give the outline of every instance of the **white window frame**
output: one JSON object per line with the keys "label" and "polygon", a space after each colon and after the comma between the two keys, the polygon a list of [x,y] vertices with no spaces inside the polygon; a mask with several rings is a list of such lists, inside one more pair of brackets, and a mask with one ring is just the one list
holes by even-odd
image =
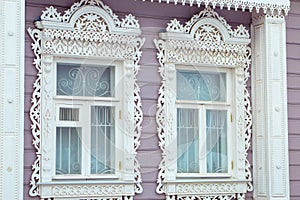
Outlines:
{"label": "white window frame", "polygon": [[[159,167],[157,193],[166,195],[166,199],[173,200],[194,199],[237,199],[241,200],[245,198],[245,194],[252,189],[250,165],[247,159],[248,150],[250,146],[251,131],[252,119],[249,95],[246,84],[249,77],[250,58],[251,52],[249,45],[250,41],[249,34],[245,27],[242,24],[233,30],[227,23],[224,18],[220,17],[215,11],[209,7],[194,16],[183,26],[177,19],[171,20],[167,27],[166,32],[160,33],[160,40],[154,40],[158,50],[157,57],[160,64],[159,70],[162,80],[158,101],[158,109],[156,117],[158,126],[159,145],[162,151],[162,159]],[[183,174],[178,175],[177,170],[177,103],[179,102],[176,98],[176,70],[182,68],[191,70],[208,69],[215,72],[224,71],[231,74],[231,87],[226,89],[233,91],[227,94],[232,102],[226,104],[230,107],[232,114],[232,123],[228,130],[228,135],[233,135],[228,150],[231,153],[229,163],[231,171],[227,174],[196,174],[192,173],[187,175]],[[198,107],[205,102],[198,102]]]}
{"label": "white window frame", "polygon": [[[233,171],[231,165],[233,153],[229,147],[235,143],[231,141],[235,139],[232,134],[232,126],[233,124],[231,118],[233,111],[234,113],[233,99],[230,97],[234,96],[234,92],[232,90],[232,75],[232,69],[223,67],[221,68],[217,68],[217,72],[224,73],[226,74],[226,101],[224,102],[203,101],[191,100],[180,100],[176,99],[176,109],[175,116],[177,116],[177,109],[179,108],[198,109],[198,115],[200,116],[199,121],[200,125],[199,126],[201,130],[199,130],[199,141],[206,139],[206,123],[205,110],[227,110],[227,144],[228,150],[227,148],[228,160],[228,172],[219,174],[215,173],[204,173],[203,168],[205,169],[206,162],[199,162],[199,167],[200,173],[178,173],[178,170],[176,176],[179,178],[194,178],[196,177],[201,178],[218,177],[216,178],[226,177],[230,177],[233,175]],[[181,70],[195,72],[216,72],[216,68],[197,66],[188,66],[176,65],[176,74],[177,70]],[[200,151],[201,147],[199,150],[199,155],[207,154]],[[201,145],[202,149],[206,149],[206,147]],[[175,123],[177,128],[177,118],[174,123]],[[177,86],[177,80],[173,82],[175,82]],[[175,96],[177,97],[177,92]]]}
{"label": "white window frame", "polygon": [[[57,175],[55,170],[53,170],[53,180],[64,180],[105,179],[119,179],[122,173],[120,173],[118,164],[122,163],[122,159],[124,152],[120,151],[120,152],[115,151],[115,167],[114,165],[115,173],[113,174],[90,174],[90,159],[84,156],[90,157],[90,152],[88,151],[90,147],[91,135],[90,129],[91,123],[91,106],[107,106],[114,109],[115,119],[115,142],[114,146],[117,147],[121,146],[124,140],[122,136],[122,128],[124,125],[118,112],[122,112],[122,107],[121,103],[123,98],[122,92],[124,89],[123,84],[116,84],[118,83],[122,83],[122,74],[124,74],[121,61],[107,61],[91,59],[87,60],[67,58],[59,58],[54,61],[53,72],[51,76],[55,77],[53,91],[57,91],[57,65],[61,63],[66,64],[82,64],[87,67],[91,66],[95,67],[100,66],[108,66],[114,68],[114,78],[115,94],[110,97],[100,97],[78,96],[59,95],[55,92],[53,99],[55,105],[56,115],[55,127],[77,127],[76,125],[80,125],[78,127],[82,127],[82,134],[85,133],[88,137],[83,137],[82,146],[84,146],[88,149],[82,148],[82,174],[74,175],[69,174],[63,175]],[[71,122],[59,121],[59,107],[69,108],[79,108],[79,121]],[[55,142],[56,140],[56,130],[54,130],[55,134],[53,136]],[[53,149],[56,150],[56,144],[54,141],[53,145]],[[56,159],[54,159],[53,168],[56,169],[55,163]],[[56,157],[56,151],[53,156]]]}
{"label": "white window frame", "polygon": [[[72,5],[63,15],[51,6],[42,12],[41,19],[35,23],[36,29],[27,29],[33,41],[32,46],[35,57],[34,64],[37,70],[37,78],[34,84],[34,90],[32,96],[32,106],[30,112],[30,116],[32,123],[33,144],[36,150],[37,157],[33,165],[33,172],[31,178],[29,196],[38,196],[43,199],[51,198],[56,199],[62,199],[71,198],[76,200],[90,198],[104,198],[109,200],[116,199],[132,200],[134,195],[143,191],[141,184],[141,175],[138,162],[136,157],[136,153],[140,143],[141,125],[143,118],[140,95],[136,77],[140,67],[138,63],[141,57],[141,47],[145,40],[139,37],[141,31],[137,20],[130,14],[120,21],[116,14],[99,0],[82,0]],[[59,106],[66,106],[83,108],[93,104],[93,100],[99,105],[115,106],[117,118],[116,145],[118,149],[116,160],[116,175],[99,175],[85,176],[69,175],[57,176],[55,172],[55,148],[56,125],[69,123],[59,122],[57,111]],[[57,63],[68,63],[104,66],[115,66],[115,87],[117,91],[114,97],[80,97],[74,96],[70,97],[56,95],[56,73]],[[88,127],[88,124],[81,124]]]}

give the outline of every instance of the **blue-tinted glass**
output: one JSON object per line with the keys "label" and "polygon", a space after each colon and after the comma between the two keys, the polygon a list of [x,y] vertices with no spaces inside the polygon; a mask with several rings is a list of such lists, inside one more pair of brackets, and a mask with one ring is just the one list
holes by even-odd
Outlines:
{"label": "blue-tinted glass", "polygon": [[57,66],[57,95],[72,96],[85,96],[106,97],[110,97],[114,96],[113,92],[114,88],[114,67],[92,66],[73,64],[65,64],[59,63]]}
{"label": "blue-tinted glass", "polygon": [[203,72],[193,71],[186,71],[179,70],[177,73],[177,100],[188,100],[211,101],[219,101],[223,102],[226,101],[226,73]]}

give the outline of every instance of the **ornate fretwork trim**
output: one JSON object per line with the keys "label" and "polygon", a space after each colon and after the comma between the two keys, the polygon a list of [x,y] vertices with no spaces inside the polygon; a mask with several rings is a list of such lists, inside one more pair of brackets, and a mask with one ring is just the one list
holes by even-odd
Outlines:
{"label": "ornate fretwork trim", "polygon": [[[199,196],[192,196],[194,195],[188,196],[182,196],[178,195],[174,196],[175,195],[169,196],[168,195],[167,200],[191,200],[189,199],[198,200],[229,200],[236,199],[237,194],[227,194],[225,195],[215,195],[207,196],[209,195]],[[237,200],[241,200],[243,199],[239,199]]]}
{"label": "ornate fretwork trim", "polygon": [[175,195],[167,196],[166,200],[192,200],[190,199],[197,200],[230,200],[234,199],[241,200],[245,200],[245,195],[243,194],[228,194],[224,195],[218,195],[212,196],[214,195],[208,196],[207,195],[201,196],[180,196]]}
{"label": "ornate fretwork trim", "polygon": [[65,14],[63,15],[57,11],[57,9],[52,6],[48,7],[45,11],[42,12],[41,19],[43,21],[61,22],[65,22],[65,23],[69,22],[72,17],[74,13],[86,6],[98,7],[104,11],[110,16],[113,21],[115,26],[117,27],[126,28],[140,28],[139,24],[135,17],[130,14],[128,15],[121,22],[118,17],[112,10],[109,6],[105,5],[102,1],[98,0],[80,0],[82,1],[73,4],[69,10],[65,11]]}
{"label": "ornate fretwork trim", "polygon": [[[42,136],[51,134],[51,131],[47,132],[54,115],[51,115],[51,91],[49,91],[49,83],[51,79],[49,75],[53,61],[53,56],[74,56],[85,59],[89,57],[94,58],[100,58],[123,61],[124,63],[126,75],[124,79],[134,90],[126,95],[124,103],[134,105],[132,112],[126,112],[124,117],[129,124],[134,123],[134,125],[129,127],[125,130],[127,135],[133,138],[133,148],[129,144],[124,160],[132,162],[132,165],[125,165],[125,169],[134,171],[134,189],[135,193],[141,193],[143,190],[141,184],[142,180],[140,170],[140,165],[136,157],[137,151],[140,145],[141,127],[143,116],[141,105],[140,89],[137,83],[137,75],[140,68],[138,64],[142,55],[141,48],[145,40],[139,37],[140,31],[138,21],[130,14],[120,21],[109,7],[105,5],[99,0],[83,0],[78,3],[75,3],[63,16],[52,6],[44,10],[40,20],[36,25],[39,29],[27,29],[33,41],[32,46],[35,58],[33,63],[37,70],[37,78],[33,86],[34,90],[31,101],[32,105],[30,111],[31,126],[33,138],[33,144],[36,150],[36,160],[32,167],[33,171],[30,183],[31,188],[29,192],[30,196],[40,196],[41,178],[42,171],[48,173],[53,165],[49,165],[51,157],[48,153],[52,150],[41,147]],[[132,199],[132,196],[127,195],[122,198],[128,199]],[[41,102],[43,99],[43,109]],[[106,13],[104,17],[101,14]],[[42,110],[45,112],[42,116]],[[42,127],[43,131],[48,133],[42,133]],[[92,12],[88,11],[92,8]],[[70,24],[73,25],[70,29]]]}
{"label": "ornate fretwork trim", "polygon": [[210,20],[214,19],[217,21],[222,23],[225,28],[224,32],[223,30],[223,35],[229,33],[229,37],[238,38],[242,38],[249,39],[250,36],[248,30],[242,25],[238,26],[235,30],[232,30],[231,26],[229,25],[223,17],[219,16],[219,14],[215,12],[209,7],[206,7],[208,8],[204,10],[199,13],[200,14],[195,14],[189,21],[185,23],[185,26],[181,25],[179,21],[176,19],[170,21],[166,30],[169,32],[184,33],[192,33],[196,30],[193,30],[193,25],[194,25],[202,19],[206,19],[209,18]]}
{"label": "ornate fretwork trim", "polygon": [[32,196],[39,196],[39,189],[36,183],[40,182],[40,167],[41,151],[40,147],[41,131],[41,95],[41,79],[42,75],[41,62],[41,31],[37,29],[27,29],[33,41],[32,45],[32,49],[34,53],[35,57],[33,64],[37,70],[37,78],[34,83],[32,88],[34,89],[31,100],[32,104],[30,110],[31,127],[31,131],[33,138],[33,145],[36,150],[36,159],[32,167],[33,172],[31,176],[30,185],[31,187],[29,193]]}
{"label": "ornate fretwork trim", "polygon": [[[286,15],[290,9],[290,2],[287,0],[282,1],[270,0],[158,0],[159,3],[164,2],[168,3],[170,2],[174,2],[175,6],[177,4],[188,5],[192,6],[195,5],[199,7],[202,5],[205,5],[205,7],[212,6],[213,8],[220,7],[221,9],[225,8],[229,9],[227,10],[234,9],[236,12],[239,8],[240,9],[244,12],[247,8],[251,13],[255,9],[257,13],[258,12],[262,9],[264,13],[271,12],[271,14],[274,14],[275,12],[282,13]],[[153,0],[150,1],[153,2]]]}
{"label": "ornate fretwork trim", "polygon": [[[162,151],[162,159],[159,168],[156,191],[160,194],[165,193],[169,199],[189,199],[189,196],[180,197],[168,196],[168,192],[167,185],[173,183],[167,181],[168,171],[174,173],[174,168],[171,167],[173,161],[172,152],[168,146],[170,137],[175,137],[170,134],[174,132],[174,123],[175,117],[169,111],[175,102],[174,95],[170,90],[168,83],[173,80],[175,71],[175,65],[179,64],[199,66],[199,65],[219,67],[229,67],[234,69],[236,77],[235,90],[237,94],[244,94],[236,96],[236,136],[240,144],[237,148],[237,172],[238,179],[248,186],[243,189],[244,193],[252,190],[252,180],[249,161],[247,159],[248,152],[250,145],[252,118],[249,93],[246,87],[246,84],[249,78],[249,73],[251,50],[248,46],[250,42],[249,34],[245,27],[241,25],[234,30],[228,25],[224,18],[220,17],[216,12],[208,8],[196,15],[184,26],[176,19],[171,21],[168,25],[167,32],[159,34],[163,40],[154,40],[155,44],[158,50],[157,57],[160,64],[159,72],[162,78],[161,86],[159,90],[158,107],[156,118],[158,129],[159,145]],[[212,195],[211,199],[231,199],[220,195],[216,197]],[[195,195],[192,197],[199,200],[205,197]],[[176,189],[175,193],[179,195],[182,193],[178,190],[181,186]],[[230,193],[234,194],[243,192],[231,190]],[[184,181],[180,180],[181,184]],[[182,185],[178,183],[177,186]]]}

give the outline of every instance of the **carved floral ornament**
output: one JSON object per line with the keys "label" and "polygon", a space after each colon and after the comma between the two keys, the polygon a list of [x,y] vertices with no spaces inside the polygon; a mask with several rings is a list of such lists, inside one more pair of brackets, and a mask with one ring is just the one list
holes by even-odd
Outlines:
{"label": "carved floral ornament", "polygon": [[[156,192],[162,194],[166,194],[166,198],[172,200],[202,199],[211,200],[227,200],[235,198],[241,200],[245,198],[245,193],[252,190],[250,166],[247,156],[250,145],[252,118],[250,102],[250,96],[246,86],[249,77],[249,73],[251,50],[249,46],[250,38],[248,31],[244,26],[240,25],[236,29],[232,29],[227,23],[224,18],[219,16],[215,11],[209,7],[195,15],[187,22],[183,25],[176,19],[170,21],[164,33],[160,33],[160,40],[154,40],[155,44],[158,50],[157,57],[160,64],[159,72],[162,78],[161,86],[159,90],[158,107],[156,118],[158,129],[159,145],[162,151],[162,158],[159,169]],[[176,65],[182,65],[194,67],[201,66],[207,66],[217,70],[225,67],[233,70],[235,78],[234,88],[235,94],[234,115],[236,116],[234,134],[238,143],[233,144],[236,153],[235,158],[236,166],[233,178],[227,179],[211,179],[207,182],[201,182],[201,179],[176,179],[176,154],[176,150],[172,141],[176,141],[176,127],[175,123],[176,119],[175,106],[176,98],[173,91],[176,70]]]}
{"label": "carved floral ornament", "polygon": [[[29,28],[28,31],[33,41],[32,48],[35,58],[33,63],[37,71],[37,78],[33,85],[34,89],[31,100],[32,104],[30,111],[31,127],[33,138],[33,144],[36,150],[36,159],[32,167],[33,171],[30,182],[30,189],[29,194],[32,196],[39,196],[47,198],[62,198],[69,197],[75,194],[77,198],[93,197],[98,196],[108,199],[132,199],[133,193],[142,193],[140,166],[136,158],[137,149],[140,145],[141,125],[143,118],[141,107],[140,89],[136,82],[136,77],[140,67],[138,63],[141,57],[141,47],[144,43],[144,39],[140,38],[140,27],[135,17],[130,14],[121,20],[118,17],[109,7],[105,5],[99,0],[82,0],[74,4],[63,15],[57,11],[57,9],[51,6],[43,11],[40,20],[35,23],[36,29]],[[129,105],[134,104],[132,111],[128,111],[124,117],[126,124],[133,124],[125,129],[127,135],[133,138],[132,145],[125,145],[125,159],[132,164],[124,164],[124,170],[132,170],[134,174],[130,184],[125,182],[102,185],[78,185],[74,186],[51,184],[44,184],[44,182],[51,182],[51,171],[53,166],[53,153],[52,146],[48,144],[53,134],[53,124],[54,119],[53,102],[52,97],[55,92],[52,87],[54,80],[52,76],[54,59],[57,57],[70,57],[82,59],[93,58],[116,60],[123,62],[126,75],[124,79],[127,88],[132,88],[134,91],[124,91],[125,96],[124,105]]]}
{"label": "carved floral ornament", "polygon": [[163,3],[174,3],[175,5],[179,4],[183,5],[196,6],[201,7],[199,6],[205,5],[206,8],[210,6],[214,9],[217,7],[223,8],[227,8],[228,10],[233,9],[236,11],[240,8],[244,12],[247,8],[251,13],[254,9],[258,14],[262,9],[265,14],[268,12],[272,15],[277,13],[278,14],[283,14],[287,15],[289,10],[290,10],[290,1],[288,0],[156,0],[158,1],[150,0],[141,0],[143,1],[147,1]]}

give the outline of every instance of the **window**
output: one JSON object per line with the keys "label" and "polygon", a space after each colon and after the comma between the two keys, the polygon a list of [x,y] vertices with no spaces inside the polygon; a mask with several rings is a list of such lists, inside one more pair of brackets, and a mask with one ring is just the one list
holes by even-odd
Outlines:
{"label": "window", "polygon": [[61,63],[57,62],[56,79],[56,97],[53,99],[56,103],[56,114],[57,118],[56,125],[56,147],[55,172],[56,178],[74,175],[78,177],[88,177],[99,176],[116,175],[118,169],[116,163],[120,163],[116,159],[116,138],[121,138],[119,131],[116,127],[116,124],[122,124],[116,116],[117,110],[120,110],[120,89],[115,87],[116,71],[120,71],[120,66],[102,66],[71,63]]}
{"label": "window", "polygon": [[141,174],[139,170],[139,163],[136,157],[136,153],[140,143],[141,125],[143,119],[139,89],[136,83],[136,76],[139,70],[138,62],[141,56],[141,48],[145,39],[139,38],[140,32],[138,21],[131,15],[126,15],[124,19],[120,20],[109,7],[97,0],[82,0],[73,5],[63,14],[57,12],[56,8],[52,7],[47,8],[36,23],[36,29],[29,29],[28,31],[33,41],[32,45],[35,56],[34,64],[38,72],[34,87],[30,116],[32,123],[33,144],[36,149],[37,158],[33,164],[33,171],[30,183],[31,187],[29,194],[34,197],[38,196],[42,199],[105,199],[110,200],[115,199],[132,200],[134,195],[143,191],[141,184]]}
{"label": "window", "polygon": [[177,121],[177,172],[179,176],[192,173],[196,176],[198,175],[229,174],[230,153],[228,150],[230,139],[230,125],[229,121],[231,113],[231,92],[230,81],[231,79],[230,72],[198,71],[192,71],[177,69],[176,75],[177,95],[176,93]]}
{"label": "window", "polygon": [[242,25],[233,30],[212,8],[208,8],[193,16],[191,20],[182,25],[175,19],[169,23],[166,32],[160,33],[160,40],[154,40],[158,51],[157,55],[160,66],[159,71],[163,80],[159,92],[157,118],[159,143],[162,151],[162,159],[159,167],[157,193],[164,194],[170,199],[176,200],[191,199],[244,199],[246,192],[252,190],[250,167],[247,157],[247,152],[250,144],[251,126],[250,102],[246,85],[249,75],[250,51],[248,45],[250,41],[248,32]]}

